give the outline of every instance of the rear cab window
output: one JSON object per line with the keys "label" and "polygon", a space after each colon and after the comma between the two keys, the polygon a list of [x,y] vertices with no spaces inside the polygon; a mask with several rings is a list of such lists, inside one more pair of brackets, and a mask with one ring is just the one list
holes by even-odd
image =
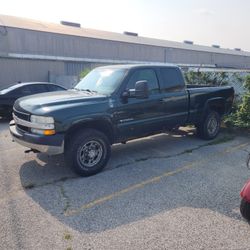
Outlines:
{"label": "rear cab window", "polygon": [[162,92],[167,92],[178,91],[183,89],[185,85],[183,77],[181,72],[179,68],[171,67],[162,67],[161,69],[160,67],[161,83],[161,88]]}

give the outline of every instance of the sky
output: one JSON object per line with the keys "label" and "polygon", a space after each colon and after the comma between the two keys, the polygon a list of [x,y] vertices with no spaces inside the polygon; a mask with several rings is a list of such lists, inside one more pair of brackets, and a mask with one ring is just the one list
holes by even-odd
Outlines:
{"label": "sky", "polygon": [[183,40],[190,40],[197,44],[210,46],[213,44],[219,45],[224,48],[240,48],[243,50],[250,51],[250,0],[121,0],[123,1],[115,0],[66,0],[44,0],[40,1],[30,0],[1,0],[0,14],[12,15],[56,23],[60,23],[61,20],[76,22],[81,23],[81,27],[117,32],[129,31],[138,33],[141,36],[156,38],[173,41],[183,42]]}

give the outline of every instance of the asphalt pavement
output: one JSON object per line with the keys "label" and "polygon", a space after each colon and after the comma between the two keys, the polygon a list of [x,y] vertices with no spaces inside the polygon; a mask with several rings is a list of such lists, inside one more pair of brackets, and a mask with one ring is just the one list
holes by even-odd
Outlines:
{"label": "asphalt pavement", "polygon": [[208,142],[197,138],[192,129],[183,129],[176,131],[129,142],[125,145],[120,144],[112,146],[112,157],[104,171],[94,176],[83,178],[77,176],[64,164],[63,156],[48,157],[42,154],[24,153],[25,148],[12,142],[8,130],[8,122],[0,120],[0,242],[1,249],[120,249],[246,249],[250,249],[250,226],[241,216],[239,210],[240,199],[239,194],[240,190],[250,175],[244,162],[250,149],[250,137],[246,135],[235,135],[231,133],[222,132],[217,139]]}

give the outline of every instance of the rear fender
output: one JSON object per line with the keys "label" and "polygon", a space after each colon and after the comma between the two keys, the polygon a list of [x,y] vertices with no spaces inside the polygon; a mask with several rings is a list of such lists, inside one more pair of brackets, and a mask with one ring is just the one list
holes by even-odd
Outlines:
{"label": "rear fender", "polygon": [[218,112],[221,116],[223,116],[225,112],[225,99],[221,97],[215,97],[217,98],[212,98],[207,100],[203,108],[202,114],[200,118],[200,121],[202,121],[207,115],[209,111],[214,111]]}
{"label": "rear fender", "polygon": [[206,103],[205,104],[205,110],[211,110],[216,111],[221,115],[223,115],[225,112],[225,99],[222,97],[218,97],[214,98],[208,99]]}

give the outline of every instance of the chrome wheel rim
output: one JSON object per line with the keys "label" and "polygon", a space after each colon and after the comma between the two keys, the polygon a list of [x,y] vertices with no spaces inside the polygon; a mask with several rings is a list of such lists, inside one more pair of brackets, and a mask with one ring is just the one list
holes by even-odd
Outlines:
{"label": "chrome wheel rim", "polygon": [[100,142],[94,140],[90,140],[92,141],[89,141],[79,148],[77,152],[77,158],[78,162],[81,166],[90,168],[95,166],[95,165],[99,163],[103,155],[103,148]]}
{"label": "chrome wheel rim", "polygon": [[218,127],[218,122],[215,116],[213,116],[209,119],[207,127],[208,131],[209,134],[211,135],[215,135],[217,133]]}

